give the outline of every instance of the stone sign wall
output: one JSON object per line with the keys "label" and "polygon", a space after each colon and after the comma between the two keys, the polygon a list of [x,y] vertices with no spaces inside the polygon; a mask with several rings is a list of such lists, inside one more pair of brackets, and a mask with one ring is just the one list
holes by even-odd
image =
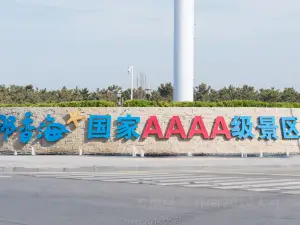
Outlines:
{"label": "stone sign wall", "polygon": [[300,109],[254,108],[80,108],[27,108],[0,108],[0,152],[5,153],[31,154],[32,150],[37,154],[80,154],[124,154],[217,154],[266,153],[299,153],[299,136],[298,131],[300,127],[296,118],[300,115]]}

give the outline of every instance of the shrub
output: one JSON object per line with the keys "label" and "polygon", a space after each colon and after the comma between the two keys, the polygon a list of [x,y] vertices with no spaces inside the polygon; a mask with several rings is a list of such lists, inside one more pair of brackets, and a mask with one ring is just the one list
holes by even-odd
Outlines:
{"label": "shrub", "polygon": [[31,103],[17,104],[0,104],[0,107],[114,107],[117,105],[113,102],[103,101],[102,100],[98,101],[99,100],[94,100],[92,101],[74,101],[70,102],[52,103],[41,103],[35,104]]}
{"label": "shrub", "polygon": [[233,100],[229,101],[207,102],[165,102],[156,101],[134,100],[128,100],[130,101],[126,101],[123,105],[125,107],[254,107],[275,108],[300,108],[300,103],[278,102],[267,102],[248,100]]}
{"label": "shrub", "polygon": [[[217,101],[219,102],[179,102],[157,101],[135,100],[129,100],[123,103],[123,107],[253,107],[276,108],[300,108],[300,103],[278,102],[267,102],[247,100]],[[0,104],[0,107],[116,107],[116,103],[100,100],[94,100],[90,101],[78,101],[55,103],[39,103],[35,104],[31,103],[17,104]]]}

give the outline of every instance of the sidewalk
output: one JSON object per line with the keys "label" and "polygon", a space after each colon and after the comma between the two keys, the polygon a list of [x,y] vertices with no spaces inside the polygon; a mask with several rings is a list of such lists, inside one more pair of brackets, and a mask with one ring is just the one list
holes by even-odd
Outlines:
{"label": "sidewalk", "polygon": [[220,168],[224,167],[228,168],[243,167],[241,168],[252,167],[296,167],[300,168],[300,156],[292,156],[285,158],[228,158],[206,157],[180,157],[158,158],[142,158],[120,157],[70,156],[0,156],[0,172],[98,172],[106,170],[122,170],[126,169],[131,170],[139,170],[152,169],[156,170],[163,169],[194,169],[213,168],[217,167]]}

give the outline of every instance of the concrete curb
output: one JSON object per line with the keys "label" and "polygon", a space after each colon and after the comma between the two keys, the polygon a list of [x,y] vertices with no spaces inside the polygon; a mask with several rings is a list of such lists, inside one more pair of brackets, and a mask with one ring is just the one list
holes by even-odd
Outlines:
{"label": "concrete curb", "polygon": [[[0,168],[0,173],[38,173],[36,172],[45,173],[77,173],[75,172],[85,173],[102,172],[113,171],[117,172],[118,171],[151,171],[174,170],[178,170],[182,171],[187,170],[199,170],[215,168],[229,168],[233,169],[254,168],[248,165],[242,166],[236,165],[232,166],[216,165],[202,165],[200,166],[191,166],[169,167],[88,167],[68,168],[64,167],[58,168],[36,168],[14,167],[6,167]],[[255,166],[258,168],[300,168],[300,164],[295,165],[261,165]]]}

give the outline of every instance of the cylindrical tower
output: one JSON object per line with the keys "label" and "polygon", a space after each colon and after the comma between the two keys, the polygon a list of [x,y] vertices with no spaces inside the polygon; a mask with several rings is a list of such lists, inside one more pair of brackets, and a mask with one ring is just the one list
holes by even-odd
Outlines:
{"label": "cylindrical tower", "polygon": [[174,101],[193,101],[194,75],[194,50],[195,28],[195,0],[174,0],[174,72]]}

